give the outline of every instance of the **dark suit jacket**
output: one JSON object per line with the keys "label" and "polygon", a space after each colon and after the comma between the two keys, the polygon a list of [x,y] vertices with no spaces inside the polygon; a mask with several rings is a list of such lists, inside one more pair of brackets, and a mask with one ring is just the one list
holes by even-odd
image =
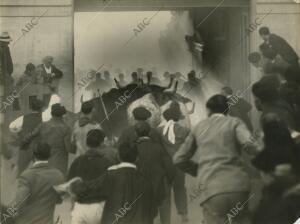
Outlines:
{"label": "dark suit jacket", "polygon": [[13,64],[12,59],[10,54],[10,50],[7,44],[7,43],[0,41],[0,82],[3,86],[4,84],[4,96],[5,98],[8,94],[12,94],[10,92],[13,86],[13,79],[11,75],[13,72]]}
{"label": "dark suit jacket", "polygon": [[74,184],[72,188],[75,194],[81,198],[83,197],[88,198],[94,198],[100,201],[106,200],[102,217],[101,224],[110,224],[114,223],[125,224],[152,224],[155,214],[155,208],[153,204],[153,190],[150,182],[134,168],[123,166],[122,168],[122,162],[118,167],[107,171],[106,173],[96,180]]}
{"label": "dark suit jacket", "polygon": [[3,83],[5,79],[5,77],[12,74],[13,72],[13,65],[11,56],[9,47],[8,47],[7,43],[1,42],[0,40],[0,77],[1,83]]}
{"label": "dark suit jacket", "polygon": [[[24,115],[22,127],[21,133],[20,131],[19,136],[22,142],[23,138],[30,133],[39,125],[42,123],[42,114],[40,113],[31,113]],[[34,146],[36,142],[36,139],[31,142],[32,143],[26,144],[21,144],[19,153],[18,162],[18,172],[19,174],[23,172],[28,166],[32,160],[33,158],[32,151]]]}
{"label": "dark suit jacket", "polygon": [[16,223],[25,224],[52,224],[55,206],[56,203],[59,202],[59,196],[53,188],[53,186],[63,183],[64,180],[63,175],[58,169],[50,167],[49,165],[43,163],[34,165],[25,170],[20,176],[18,180],[18,187],[16,199],[16,206],[14,206],[18,208],[17,212],[20,214],[16,218]]}
{"label": "dark suit jacket", "polygon": [[71,143],[71,133],[70,129],[66,123],[62,119],[53,117],[49,121],[41,123],[38,127],[36,127],[32,133],[25,137],[25,142],[29,142],[36,138],[43,141],[47,142],[51,147],[51,156],[49,160],[50,165],[58,169],[65,175],[67,174],[68,160],[68,152],[73,153],[73,147]]}
{"label": "dark suit jacket", "polygon": [[39,75],[39,78],[43,80],[39,81],[43,83],[43,84],[48,86],[51,92],[57,92],[59,83],[59,81],[63,76],[63,72],[57,68],[53,65],[51,65],[51,73],[55,74],[54,75],[53,77],[51,74],[47,74],[46,70],[45,69],[43,64],[37,66],[37,70]]}
{"label": "dark suit jacket", "polygon": [[295,119],[295,115],[293,110],[291,106],[286,102],[285,101],[280,99],[276,101],[268,103],[263,103],[262,106],[262,112],[261,119],[265,114],[270,113],[274,113],[278,115],[288,126],[294,130],[295,130],[299,131],[299,127],[298,127]]}
{"label": "dark suit jacket", "polygon": [[59,79],[63,77],[63,75],[62,71],[57,68],[53,65],[51,65],[51,70],[53,74],[54,72],[54,77],[49,76],[49,74],[47,74],[43,64],[38,65],[37,67],[40,72],[42,77],[43,77],[44,83],[53,83],[51,82],[55,79]]}
{"label": "dark suit jacket", "polygon": [[172,163],[172,161],[170,157],[166,151],[161,144],[156,142],[151,139],[146,137],[140,140],[137,146],[138,148],[138,155],[139,155],[137,163],[138,170],[147,178],[147,180],[151,181],[153,187],[154,193],[154,197],[156,205],[160,205],[167,195],[165,184],[167,180],[170,184],[173,180],[175,175],[176,170]]}
{"label": "dark suit jacket", "polygon": [[298,61],[299,58],[297,54],[292,47],[288,44],[286,40],[279,36],[275,34],[270,34],[269,43],[269,44],[276,53],[281,55],[285,60],[291,64],[293,64]]}

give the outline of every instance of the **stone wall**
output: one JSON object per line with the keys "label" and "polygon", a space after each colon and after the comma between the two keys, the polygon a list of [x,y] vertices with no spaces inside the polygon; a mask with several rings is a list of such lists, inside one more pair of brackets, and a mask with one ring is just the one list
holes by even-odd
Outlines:
{"label": "stone wall", "polygon": [[[270,31],[282,37],[287,40],[290,45],[294,48],[296,52],[300,55],[300,4],[293,0],[251,0],[251,21],[253,21],[257,18],[265,17],[262,26],[266,26],[269,27]],[[262,42],[262,41],[258,34],[258,30],[257,30],[251,34],[250,47],[251,51],[259,51],[259,46]],[[256,68],[251,66],[250,70],[251,78],[251,84],[258,80],[260,76]],[[259,112],[258,114],[255,108],[252,114],[252,118],[257,128],[258,126]],[[253,103],[253,96],[252,101]]]}
{"label": "stone wall", "polygon": [[[0,26],[2,31],[8,31],[13,40],[10,44],[11,54],[14,66],[13,76],[16,81],[24,72],[26,64],[30,62],[36,65],[41,64],[43,56],[50,55],[54,57],[54,65],[64,72],[64,76],[60,84],[59,93],[65,102],[68,101],[67,107],[72,110],[72,99],[71,99],[73,88],[73,9],[72,0],[54,0],[50,1],[44,0],[2,0],[0,3]],[[14,115],[18,115],[18,111],[12,111]]]}

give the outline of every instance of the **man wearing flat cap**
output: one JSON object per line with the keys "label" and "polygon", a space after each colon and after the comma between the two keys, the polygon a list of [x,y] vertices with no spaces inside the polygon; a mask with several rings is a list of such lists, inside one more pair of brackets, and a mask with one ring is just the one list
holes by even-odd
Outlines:
{"label": "man wearing flat cap", "polygon": [[10,52],[9,45],[8,47],[9,44],[12,40],[9,35],[8,32],[2,32],[0,36],[0,82],[4,87],[4,97],[6,97],[10,92],[11,87],[12,89],[13,83],[13,79],[11,76],[11,75],[13,72],[13,64]]}
{"label": "man wearing flat cap", "polygon": [[[152,115],[151,112],[144,107],[140,106],[140,107],[135,108],[132,112],[135,123],[146,122],[148,123],[151,116]],[[135,131],[135,128],[133,124],[132,126],[131,126],[123,131],[118,141],[118,143],[119,145],[125,142],[134,142],[137,138],[138,137]],[[161,142],[161,138],[160,135],[157,130],[151,127],[150,130],[149,136],[156,142]]]}

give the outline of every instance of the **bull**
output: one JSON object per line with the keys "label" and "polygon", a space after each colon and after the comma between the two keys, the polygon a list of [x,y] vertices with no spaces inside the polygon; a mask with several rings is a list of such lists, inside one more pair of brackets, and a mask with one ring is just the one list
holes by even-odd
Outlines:
{"label": "bull", "polygon": [[[181,106],[183,115],[186,115],[193,112],[194,104],[191,110],[188,110],[186,104],[193,102],[189,99],[177,93],[176,94],[178,82],[174,82],[173,78],[170,79],[169,85],[165,87],[157,85],[151,84],[151,77],[148,76],[145,85],[141,79],[138,84],[129,84],[125,86],[121,86],[115,78],[116,88],[113,88],[101,95],[99,90],[99,96],[92,99],[94,106],[93,118],[100,123],[105,132],[110,137],[114,136],[119,137],[124,129],[133,124],[134,120],[131,113],[133,109],[139,106],[145,106],[152,114],[152,116],[149,123],[155,127],[161,122],[161,111],[164,111],[169,103],[176,100]],[[187,115],[185,123],[189,123]]]}

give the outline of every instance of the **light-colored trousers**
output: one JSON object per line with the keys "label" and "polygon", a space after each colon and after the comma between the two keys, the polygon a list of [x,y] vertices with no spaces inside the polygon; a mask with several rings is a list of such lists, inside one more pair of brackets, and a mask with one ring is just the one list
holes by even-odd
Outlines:
{"label": "light-colored trousers", "polygon": [[96,203],[88,204],[81,204],[77,202],[74,205],[73,212],[72,210],[71,217],[71,224],[99,224],[101,220],[102,215],[105,202]]}

